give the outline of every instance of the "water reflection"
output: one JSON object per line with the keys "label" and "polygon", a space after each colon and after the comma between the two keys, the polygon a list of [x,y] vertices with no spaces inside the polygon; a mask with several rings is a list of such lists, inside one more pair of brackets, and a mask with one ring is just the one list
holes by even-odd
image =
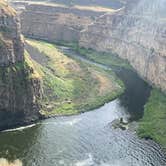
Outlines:
{"label": "water reflection", "polygon": [[160,146],[151,141],[140,140],[134,133],[128,130],[124,131],[119,129],[115,130],[110,126],[110,122],[120,117],[128,118],[128,116],[124,107],[120,105],[120,101],[118,100],[113,101],[94,111],[85,113],[77,116],[53,118],[45,120],[30,128],[24,130],[12,131],[0,134],[0,141],[1,143],[0,148],[1,156],[5,157],[11,160],[19,159],[22,160],[25,166],[89,166],[98,166],[113,165],[120,164],[117,166],[151,166],[151,162],[156,166],[164,166],[166,163],[166,158]]}
{"label": "water reflection", "polygon": [[22,130],[11,131],[5,132],[1,132],[0,135],[0,157],[6,158],[11,161],[13,161],[17,159],[18,157],[23,159],[24,157],[28,155],[27,152],[30,153],[31,147],[38,141],[38,137],[40,137],[40,125],[36,125],[36,126]]}
{"label": "water reflection", "polygon": [[133,131],[127,130],[113,129],[111,125],[112,121],[119,118],[129,119],[133,120],[138,119],[143,116],[143,106],[150,92],[150,87],[133,72],[129,71],[120,70],[116,72],[126,84],[126,89],[125,94],[118,99],[106,104],[102,107],[93,111],[75,116],[52,118],[45,120],[30,128],[27,128],[23,130],[19,130],[4,132],[0,133],[0,157],[8,158],[11,162],[19,158],[25,166],[118,166],[160,166],[166,166],[166,156],[159,145],[151,141],[142,140],[137,137]]}
{"label": "water reflection", "polygon": [[130,70],[126,69],[122,69],[117,71],[116,72],[116,73],[125,84],[126,88],[125,92],[120,98],[121,105],[123,105],[130,114],[130,120],[133,121],[138,120],[141,118],[142,118],[144,111],[144,106],[150,94],[151,88],[144,80],[140,79],[140,77],[134,72]]}

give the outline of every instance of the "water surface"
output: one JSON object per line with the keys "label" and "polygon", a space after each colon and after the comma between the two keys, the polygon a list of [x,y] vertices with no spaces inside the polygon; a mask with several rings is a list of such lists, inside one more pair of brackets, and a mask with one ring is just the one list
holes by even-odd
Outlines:
{"label": "water surface", "polygon": [[11,160],[20,159],[25,166],[166,166],[166,157],[160,146],[152,141],[142,140],[138,138],[133,130],[129,130],[113,129],[111,122],[116,119],[123,117],[124,119],[128,119],[132,121],[137,120],[143,115],[143,106],[146,101],[150,91],[150,87],[132,71],[118,70],[117,74],[122,78],[126,85],[126,89],[125,94],[118,99],[106,104],[100,108],[93,111],[75,116],[51,118],[40,122],[39,123],[28,128],[21,128],[17,130],[13,130],[0,133],[0,156]]}

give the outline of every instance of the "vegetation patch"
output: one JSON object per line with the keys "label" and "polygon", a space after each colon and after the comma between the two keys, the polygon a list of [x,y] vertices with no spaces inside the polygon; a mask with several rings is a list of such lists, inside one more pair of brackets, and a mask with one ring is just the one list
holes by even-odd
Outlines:
{"label": "vegetation patch", "polygon": [[[166,99],[166,95],[156,89],[153,89],[150,96],[149,100],[145,106],[144,114],[143,118],[139,121],[139,127],[137,131],[138,135],[143,138],[150,139],[152,139],[157,142],[164,146],[166,148]],[[129,69],[133,69],[131,65],[128,62],[121,59],[115,54],[111,53],[107,53],[97,52],[91,49],[80,48],[77,43],[72,43],[60,42],[61,45],[67,46],[78,52],[80,54],[86,58],[95,62],[106,65],[112,67],[120,67]]]}
{"label": "vegetation patch", "polygon": [[149,100],[145,106],[145,109],[143,118],[140,120],[139,125],[138,131],[137,131],[139,136],[143,138],[152,139],[157,142],[161,144],[165,149],[166,147],[166,95],[161,92],[157,89],[153,89],[150,96]]}
{"label": "vegetation patch", "polygon": [[68,115],[75,114],[93,109],[98,107],[111,100],[115,98],[119,95],[123,93],[124,89],[123,83],[115,76],[115,74],[109,71],[109,72],[95,66],[87,64],[75,59],[73,59],[68,56],[64,55],[61,51],[57,49],[55,45],[46,42],[27,39],[26,44],[27,50],[31,56],[31,61],[33,65],[39,74],[43,81],[43,90],[44,94],[41,102],[43,106],[43,110],[42,113],[47,116],[58,115]]}
{"label": "vegetation patch", "polygon": [[111,67],[122,67],[130,69],[132,69],[132,67],[127,60],[124,60],[118,57],[119,56],[115,53],[109,52],[110,53],[102,52],[98,52],[92,49],[88,49],[81,47],[80,48],[77,42],[69,43],[61,41],[56,44],[67,46],[71,48],[86,58],[94,62],[98,62],[97,63],[105,65]]}

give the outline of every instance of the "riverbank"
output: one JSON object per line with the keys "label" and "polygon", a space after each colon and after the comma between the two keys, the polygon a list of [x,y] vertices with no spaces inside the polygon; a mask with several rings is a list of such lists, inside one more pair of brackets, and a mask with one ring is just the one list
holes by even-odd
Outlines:
{"label": "riverbank", "polygon": [[60,45],[61,45],[69,47],[78,53],[85,58],[86,58],[92,61],[100,64],[105,65],[109,67],[116,67],[120,68],[133,69],[132,67],[127,60],[124,60],[118,57],[119,56],[115,53],[110,52],[110,53],[103,52],[99,52],[92,49],[88,49],[81,47],[80,48],[77,42],[73,43],[75,42],[70,43],[62,41],[60,41],[55,44]]}
{"label": "riverbank", "polygon": [[165,148],[166,148],[166,95],[161,92],[161,91],[157,89],[154,89],[151,91],[151,95],[148,101],[145,106],[143,118],[139,121],[139,127],[137,131],[138,135],[143,138],[152,139],[160,144]]}
{"label": "riverbank", "polygon": [[[149,98],[144,107],[144,113],[142,116],[141,114],[134,120],[138,121],[138,125],[137,134],[142,138],[148,139],[152,139],[158,143],[162,145],[162,147],[166,148],[166,127],[165,129],[166,123],[166,111],[165,113],[166,107],[166,95],[161,92],[160,90],[154,89],[153,89]],[[112,53],[100,53],[94,50],[90,49],[81,48],[76,44],[78,43],[73,43],[71,44],[62,42],[61,44],[65,46],[69,46],[70,47],[84,57],[94,62],[102,64],[111,67],[125,68],[127,69],[134,70],[130,64],[126,61],[122,60],[114,54]],[[132,109],[129,109],[129,111],[132,116],[132,112],[137,109],[133,105]],[[132,94],[130,95],[135,95],[133,94]]]}
{"label": "riverbank", "polygon": [[[138,122],[139,126],[137,132],[137,133],[141,138],[150,139],[151,139],[158,143],[162,145],[162,147],[166,148],[166,127],[165,129],[166,123],[166,96],[160,90],[154,89],[151,92],[149,99],[145,105],[144,109],[144,113],[142,119]],[[124,61],[113,55],[108,53],[105,53],[101,54],[95,51],[91,50],[83,49],[85,48],[72,47],[85,57],[95,62],[100,63],[104,65],[116,67],[118,66],[130,69],[132,69],[132,68],[128,62],[124,63]]]}
{"label": "riverbank", "polygon": [[96,166],[117,164],[120,166],[129,166],[138,165],[142,166],[146,165],[150,166],[152,162],[156,166],[165,166],[166,162],[164,153],[160,147],[152,141],[147,141],[143,139],[139,139],[134,133],[127,130],[123,131],[119,129],[116,130],[110,127],[110,123],[115,119],[126,116],[125,111],[117,99],[93,111],[75,116],[52,118],[47,119],[42,121],[33,127],[14,131],[0,133],[0,155],[10,161],[18,159],[26,166],[38,165],[43,166],[63,165],[66,166],[72,165],[74,166],[82,164],[88,166],[94,165]]}
{"label": "riverbank", "polygon": [[124,91],[124,86],[122,82],[116,76],[112,71],[107,71],[96,66],[87,64],[78,60],[71,58],[63,53],[63,52],[56,48],[56,45],[47,42],[27,39],[26,42],[26,48],[32,63],[36,70],[39,74],[43,81],[43,98],[41,101],[43,108],[42,114],[47,117],[59,115],[71,115],[95,109],[112,100],[116,98],[121,95]]}

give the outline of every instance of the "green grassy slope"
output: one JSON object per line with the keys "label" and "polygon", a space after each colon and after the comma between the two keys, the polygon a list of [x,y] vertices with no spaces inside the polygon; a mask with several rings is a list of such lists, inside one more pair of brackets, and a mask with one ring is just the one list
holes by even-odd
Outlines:
{"label": "green grassy slope", "polygon": [[68,115],[75,114],[96,108],[113,99],[119,95],[124,91],[124,87],[122,82],[112,73],[108,73],[108,72],[94,66],[83,63],[77,60],[71,59],[70,57],[66,56],[56,48],[56,46],[47,42],[31,40],[27,40],[28,46],[27,50],[31,56],[31,60],[43,81],[43,90],[44,94],[42,102],[44,108],[42,113],[48,116],[53,115]]}
{"label": "green grassy slope", "polygon": [[75,43],[70,43],[62,41],[57,42],[58,45],[61,45],[66,46],[71,48],[75,51],[77,52],[82,56],[94,62],[108,66],[113,67],[122,67],[130,69],[134,69],[132,67],[127,60],[122,60],[124,59],[119,58],[117,54],[110,52],[109,53],[103,52],[99,52],[92,49],[88,49],[81,47],[80,48],[77,42]]}
{"label": "green grassy slope", "polygon": [[138,131],[137,131],[139,136],[145,138],[150,138],[154,140],[162,145],[166,148],[166,95],[156,89],[153,89],[150,96],[149,100],[145,106],[145,110],[143,118],[140,120],[139,125]]}
{"label": "green grassy slope", "polygon": [[130,64],[126,61],[119,58],[116,54],[110,53],[98,52],[94,50],[82,48],[77,48],[77,51],[82,55],[91,60],[95,62],[109,66],[110,66],[120,67],[131,68]]}

